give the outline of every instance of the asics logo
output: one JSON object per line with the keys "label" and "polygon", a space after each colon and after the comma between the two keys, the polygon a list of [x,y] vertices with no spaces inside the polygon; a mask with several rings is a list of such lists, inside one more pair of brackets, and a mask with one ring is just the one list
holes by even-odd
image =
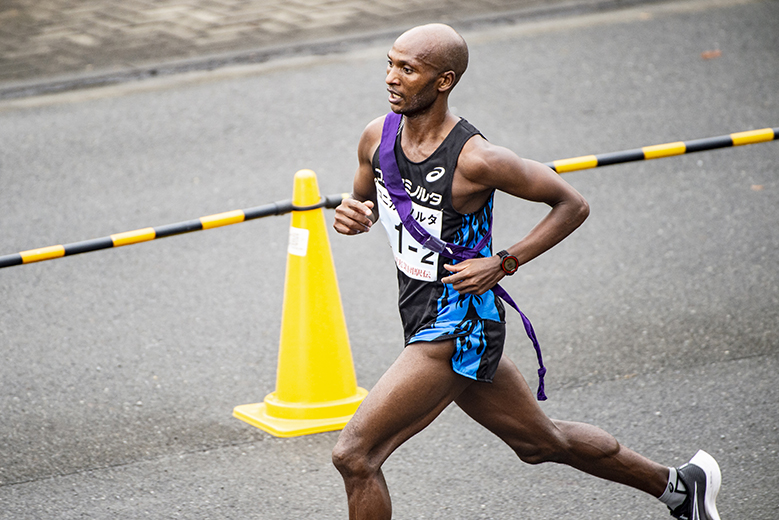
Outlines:
{"label": "asics logo", "polygon": [[434,182],[444,176],[446,172],[445,168],[441,167],[436,167],[430,172],[426,176],[426,181],[430,182]]}
{"label": "asics logo", "polygon": [[698,502],[697,486],[697,482],[696,481],[694,488],[694,498],[692,510],[692,515],[691,520],[701,520],[699,513]]}

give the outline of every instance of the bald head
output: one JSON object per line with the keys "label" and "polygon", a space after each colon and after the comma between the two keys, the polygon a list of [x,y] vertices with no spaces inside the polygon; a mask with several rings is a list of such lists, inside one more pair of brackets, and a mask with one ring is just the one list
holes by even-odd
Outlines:
{"label": "bald head", "polygon": [[455,74],[455,85],[468,67],[468,47],[461,35],[448,25],[437,23],[414,27],[402,34],[396,41],[394,46],[403,48],[414,54],[418,59],[433,67],[438,74],[452,70]]}

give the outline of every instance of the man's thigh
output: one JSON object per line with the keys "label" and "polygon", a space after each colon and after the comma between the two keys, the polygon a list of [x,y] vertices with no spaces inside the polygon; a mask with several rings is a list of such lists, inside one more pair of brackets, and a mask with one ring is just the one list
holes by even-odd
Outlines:
{"label": "man's thigh", "polygon": [[455,373],[451,367],[451,357],[454,351],[454,341],[414,343],[406,347],[401,354],[374,386],[342,433],[338,443],[345,443],[348,447],[370,458],[372,463],[379,465],[401,444],[429,424],[473,381]]}
{"label": "man's thigh", "polygon": [[458,396],[454,402],[471,417],[495,434],[520,454],[536,451],[539,446],[547,443],[554,444],[559,433],[552,420],[548,418],[539,405],[531,389],[515,365],[504,355],[501,359],[498,369],[492,383],[474,383]]}

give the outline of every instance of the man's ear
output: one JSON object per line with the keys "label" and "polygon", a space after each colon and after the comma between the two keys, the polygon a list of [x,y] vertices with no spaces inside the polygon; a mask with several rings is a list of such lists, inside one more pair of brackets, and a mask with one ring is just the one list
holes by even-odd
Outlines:
{"label": "man's ear", "polygon": [[443,92],[452,89],[454,85],[456,80],[456,76],[455,72],[450,70],[440,74],[438,80],[438,91]]}

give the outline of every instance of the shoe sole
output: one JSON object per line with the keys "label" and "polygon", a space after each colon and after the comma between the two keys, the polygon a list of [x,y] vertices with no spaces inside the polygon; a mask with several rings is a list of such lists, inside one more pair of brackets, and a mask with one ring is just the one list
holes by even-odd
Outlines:
{"label": "shoe sole", "polygon": [[721,484],[721,472],[718,464],[712,456],[703,450],[699,450],[690,461],[690,464],[696,465],[702,469],[706,475],[707,483],[706,489],[704,495],[704,505],[706,513],[711,520],[721,520],[716,507],[716,500]]}

